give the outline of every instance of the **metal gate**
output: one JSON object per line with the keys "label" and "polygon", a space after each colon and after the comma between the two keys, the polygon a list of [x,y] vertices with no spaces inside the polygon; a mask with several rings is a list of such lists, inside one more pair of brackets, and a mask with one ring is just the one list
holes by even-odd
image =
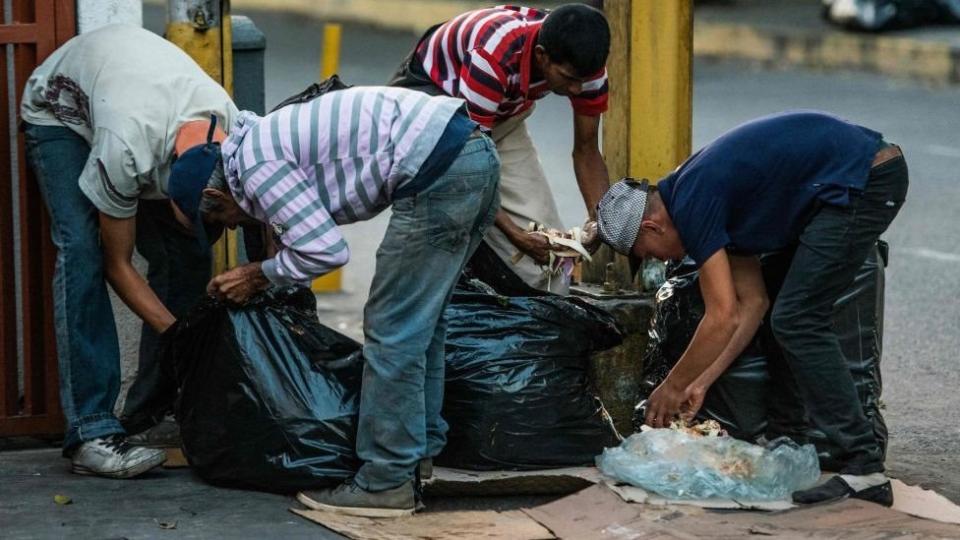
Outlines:
{"label": "metal gate", "polygon": [[0,300],[0,436],[56,434],[62,433],[64,423],[59,400],[56,348],[52,316],[52,279],[55,251],[50,241],[47,211],[25,161],[23,136],[17,128],[17,114],[24,85],[35,66],[76,33],[75,0],[0,0],[0,54],[0,97],[6,117],[0,120]]}

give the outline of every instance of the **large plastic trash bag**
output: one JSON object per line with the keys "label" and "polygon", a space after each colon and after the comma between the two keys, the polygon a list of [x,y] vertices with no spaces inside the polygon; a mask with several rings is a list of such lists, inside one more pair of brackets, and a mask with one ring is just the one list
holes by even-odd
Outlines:
{"label": "large plastic trash bag", "polygon": [[729,437],[702,437],[670,429],[653,429],[629,436],[620,446],[606,449],[596,460],[598,468],[607,476],[672,499],[700,499],[717,498],[756,501],[778,500],[786,498],[794,491],[811,487],[820,476],[817,453],[812,445],[799,446],[788,439],[779,439],[763,447]]}
{"label": "large plastic trash bag", "polygon": [[230,306],[208,298],[178,324],[165,352],[181,390],[176,407],[185,455],[196,472],[210,483],[283,492],[335,484],[352,475],[359,466],[354,450],[362,366],[360,344],[318,323],[315,296],[306,288],[272,289],[242,307]]}
{"label": "large plastic trash bag", "polygon": [[[839,450],[830,445],[823,434],[809,426],[803,418],[802,405],[786,403],[784,387],[793,381],[778,345],[770,330],[768,313],[757,334],[745,350],[709,390],[697,418],[717,420],[734,437],[752,441],[764,434],[770,424],[778,428],[772,431],[801,434],[817,446],[824,468],[832,469]],[[884,269],[887,245],[880,241],[856,275],[853,285],[835,302],[833,324],[856,385],[865,414],[872,423],[878,441],[885,450],[888,437],[880,402],[882,383],[880,369],[883,314]],[[668,269],[669,278],[657,293],[655,311],[649,331],[649,344],[644,356],[640,398],[645,400],[665,378],[685,350],[704,312],[696,267],[691,261],[687,260]],[[761,256],[765,282],[772,305],[789,267],[790,253],[778,253]],[[637,414],[634,419],[634,428],[639,431],[643,418]]]}
{"label": "large plastic trash bag", "polygon": [[450,426],[447,445],[436,461],[440,465],[479,470],[507,469],[520,470],[592,464],[595,456],[605,447],[618,444],[619,437],[588,379],[588,362],[590,354],[618,345],[622,339],[613,316],[578,299],[550,295],[537,297],[507,297],[496,294],[492,289],[474,280],[467,288],[460,283],[445,314],[448,324],[446,347],[446,386],[442,416]]}

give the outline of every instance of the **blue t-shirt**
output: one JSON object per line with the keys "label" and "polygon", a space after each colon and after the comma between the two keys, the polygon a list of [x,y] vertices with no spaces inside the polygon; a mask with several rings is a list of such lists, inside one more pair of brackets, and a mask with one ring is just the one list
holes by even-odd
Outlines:
{"label": "blue t-shirt", "polygon": [[881,134],[830,115],[813,111],[781,113],[760,118],[736,127],[693,155],[658,185],[663,202],[677,229],[687,254],[700,266],[718,250],[725,248],[737,254],[757,254],[782,249],[796,242],[818,202],[840,206],[849,205],[849,189],[863,190],[872,162],[882,139]]}

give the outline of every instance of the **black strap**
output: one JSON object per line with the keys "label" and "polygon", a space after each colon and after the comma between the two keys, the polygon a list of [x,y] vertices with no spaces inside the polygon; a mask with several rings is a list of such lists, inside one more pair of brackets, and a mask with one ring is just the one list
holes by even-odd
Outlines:
{"label": "black strap", "polygon": [[218,118],[215,114],[211,114],[210,124],[207,135],[206,140],[208,144],[213,142],[213,137],[215,130],[217,124]]}
{"label": "black strap", "polygon": [[270,111],[271,113],[288,105],[305,103],[331,92],[350,88],[351,86],[342,82],[338,75],[335,74],[327,79],[318,83],[313,83],[303,91],[284,100]]}

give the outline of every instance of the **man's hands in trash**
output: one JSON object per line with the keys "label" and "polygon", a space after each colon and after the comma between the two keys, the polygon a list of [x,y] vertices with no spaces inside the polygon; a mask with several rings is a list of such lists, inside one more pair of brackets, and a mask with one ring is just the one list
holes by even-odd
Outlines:
{"label": "man's hands in trash", "polygon": [[599,234],[598,225],[596,221],[588,219],[584,223],[582,227],[583,234],[581,243],[584,247],[591,255],[595,254],[602,244],[602,241]]}
{"label": "man's hands in trash", "polygon": [[678,416],[691,421],[702,405],[707,388],[692,385],[684,389],[678,388],[668,376],[654,391],[647,400],[646,409],[645,424],[655,428],[669,427],[670,423]]}
{"label": "man's hands in trash", "polygon": [[269,286],[269,281],[263,273],[259,262],[254,262],[231,269],[213,278],[208,285],[207,291],[210,295],[237,303],[243,303],[257,293]]}
{"label": "man's hands in trash", "polygon": [[549,254],[556,247],[551,245],[549,241],[545,236],[537,234],[533,234],[523,231],[509,239],[520,252],[530,257],[537,263],[541,265],[547,265],[550,259]]}

